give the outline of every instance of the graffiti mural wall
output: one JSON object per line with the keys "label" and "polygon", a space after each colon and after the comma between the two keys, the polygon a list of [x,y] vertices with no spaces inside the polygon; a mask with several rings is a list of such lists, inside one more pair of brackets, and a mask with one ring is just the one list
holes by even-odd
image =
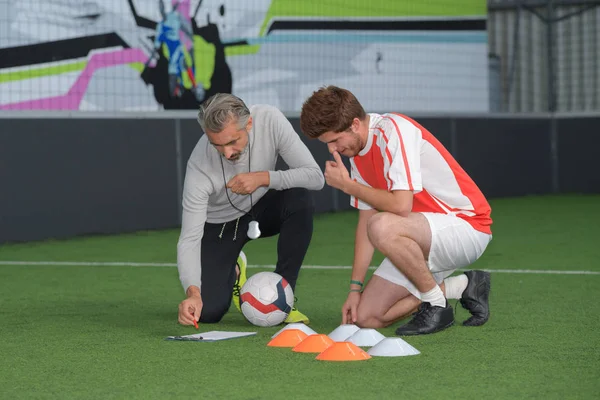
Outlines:
{"label": "graffiti mural wall", "polygon": [[333,84],[353,90],[368,110],[379,111],[391,110],[441,112],[452,111],[488,111],[486,0],[422,0],[418,1],[360,0],[22,0],[0,0],[0,110],[66,110],[143,111],[169,109],[196,109],[202,101],[217,92],[233,92],[250,104],[269,103],[288,113],[297,113],[304,99],[320,85]]}

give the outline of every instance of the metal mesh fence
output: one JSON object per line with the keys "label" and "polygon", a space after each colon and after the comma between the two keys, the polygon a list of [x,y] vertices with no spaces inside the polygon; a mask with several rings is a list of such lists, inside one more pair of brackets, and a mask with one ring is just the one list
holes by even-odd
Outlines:
{"label": "metal mesh fence", "polygon": [[494,104],[498,111],[519,112],[541,112],[546,111],[573,112],[600,111],[600,1],[572,0],[531,0],[527,1],[499,0],[490,0],[488,4],[489,12],[489,42],[492,65],[496,67],[493,75],[497,90],[493,92]]}

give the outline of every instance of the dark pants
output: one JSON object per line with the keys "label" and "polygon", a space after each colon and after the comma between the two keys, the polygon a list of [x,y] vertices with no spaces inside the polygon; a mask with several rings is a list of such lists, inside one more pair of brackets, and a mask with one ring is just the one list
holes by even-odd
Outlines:
{"label": "dark pants", "polygon": [[[253,214],[259,224],[261,235],[257,240],[279,234],[277,248],[278,256],[275,272],[283,276],[294,290],[298,275],[312,237],[314,207],[308,190],[299,188],[280,191],[270,190],[253,206]],[[202,266],[202,283],[201,292],[203,303],[200,322],[209,323],[219,322],[230,307],[236,276],[235,266],[240,252],[245,244],[250,240],[247,236],[248,225],[252,219],[252,215],[244,215],[241,219],[218,224],[205,223],[201,250]]]}

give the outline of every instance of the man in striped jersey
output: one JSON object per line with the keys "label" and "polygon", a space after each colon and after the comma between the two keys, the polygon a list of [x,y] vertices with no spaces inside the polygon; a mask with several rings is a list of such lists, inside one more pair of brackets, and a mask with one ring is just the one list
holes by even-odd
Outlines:
{"label": "man in striped jersey", "polygon": [[[417,311],[411,320],[397,329],[396,334],[403,336],[438,332],[454,324],[454,312],[447,299],[457,299],[473,315],[462,324],[468,326],[483,325],[489,318],[490,273],[482,271],[470,271],[451,277],[452,273],[473,263],[481,256],[491,239],[491,209],[485,197],[474,182],[445,148],[428,130],[409,117],[394,113],[383,114],[366,113],[351,91],[329,85],[316,91],[303,104],[301,115],[301,128],[306,136],[325,142],[334,159],[326,162],[325,177],[327,184],[349,195],[353,207],[360,211],[355,237],[355,252],[348,297],[342,308],[342,323],[354,323],[363,327],[381,328],[394,323]],[[376,247],[386,257],[363,290],[364,280]],[[350,173],[342,162],[341,155],[350,158]]]}

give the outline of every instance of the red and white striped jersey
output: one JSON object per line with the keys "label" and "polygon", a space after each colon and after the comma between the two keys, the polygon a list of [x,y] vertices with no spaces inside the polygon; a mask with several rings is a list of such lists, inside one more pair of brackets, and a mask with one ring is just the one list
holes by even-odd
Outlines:
{"label": "red and white striped jersey", "polygon": [[[414,120],[406,116],[396,113],[380,114],[370,113],[369,132],[367,143],[358,155],[350,159],[352,179],[370,187],[389,191],[408,190],[414,193],[412,212],[428,212],[452,214],[464,219],[478,231],[491,234],[491,208],[483,194],[475,183],[441,143],[426,129]],[[363,210],[371,209],[371,206],[352,196],[351,203],[353,207]]]}

